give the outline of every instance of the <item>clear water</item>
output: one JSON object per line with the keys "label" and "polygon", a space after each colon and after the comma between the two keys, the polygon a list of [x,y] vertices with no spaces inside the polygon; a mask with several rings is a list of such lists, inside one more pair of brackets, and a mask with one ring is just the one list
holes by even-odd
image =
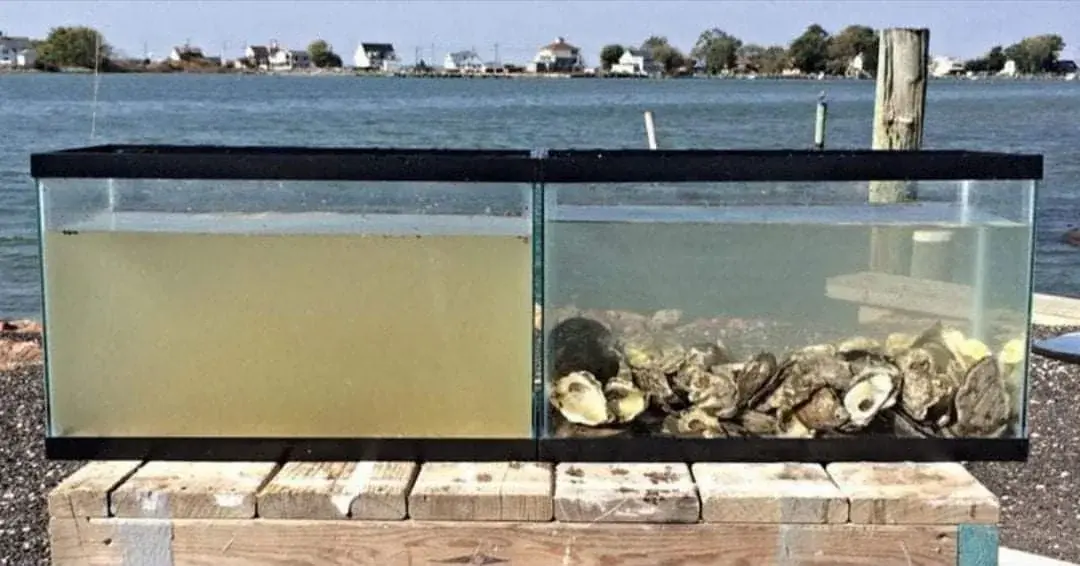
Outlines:
{"label": "clear water", "polygon": [[[545,255],[544,282],[545,313],[553,313],[548,328],[548,379],[556,379],[551,331],[565,316],[575,314],[611,324],[617,339],[640,333],[642,327],[627,323],[665,309],[681,310],[681,318],[668,330],[649,329],[646,334],[673,337],[685,346],[720,339],[739,362],[765,350],[781,359],[792,350],[861,335],[884,342],[893,333],[918,334],[938,321],[984,343],[996,356],[1011,339],[1026,341],[1030,270],[1026,258],[1032,243],[1030,225],[980,209],[944,202],[911,206],[783,205],[693,207],[637,205],[612,206],[549,204],[544,231]],[[852,283],[873,275],[872,254],[874,238],[898,242],[900,286],[863,285]],[[1022,371],[1010,377],[1019,388],[1010,399],[1018,411],[1011,433],[1020,435],[1024,385]],[[920,241],[944,235],[950,239],[934,253],[936,267],[928,267]],[[556,418],[549,417],[547,434],[556,434]]]}

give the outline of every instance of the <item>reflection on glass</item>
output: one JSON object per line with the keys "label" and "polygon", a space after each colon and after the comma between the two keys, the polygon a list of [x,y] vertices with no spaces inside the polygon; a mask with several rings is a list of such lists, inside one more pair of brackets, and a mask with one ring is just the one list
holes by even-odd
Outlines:
{"label": "reflection on glass", "polygon": [[821,438],[866,436],[964,438],[1025,437],[1026,367],[1032,233],[1032,182],[999,181],[964,183],[920,183],[917,204],[867,205],[867,183],[659,185],[546,186],[544,239],[545,435],[552,437],[754,437]]}

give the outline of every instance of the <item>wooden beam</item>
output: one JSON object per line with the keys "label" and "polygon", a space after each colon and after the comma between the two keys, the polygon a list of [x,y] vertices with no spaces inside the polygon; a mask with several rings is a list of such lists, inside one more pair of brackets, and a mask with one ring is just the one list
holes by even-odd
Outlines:
{"label": "wooden beam", "polygon": [[686,464],[660,464],[638,463],[616,464],[594,463],[560,463],[556,469],[555,516],[558,521],[576,522],[694,523],[700,519],[700,504],[689,468]]}
{"label": "wooden beam", "polygon": [[423,465],[409,498],[409,512],[411,519],[422,520],[484,521],[549,521],[553,518],[552,501],[552,467],[545,463],[494,462],[466,463],[431,462]]}
{"label": "wooden beam", "polygon": [[371,462],[287,462],[257,495],[258,517],[280,519],[333,519],[400,520],[407,517],[407,495],[419,466],[413,462]]}
{"label": "wooden beam", "polygon": [[79,523],[67,519],[50,520],[53,566],[102,566],[202,564],[220,566],[336,566],[344,564],[379,566],[408,566],[433,564],[476,564],[532,566],[572,565],[645,566],[669,564],[678,566],[832,564],[851,566],[917,565],[922,566],[957,566],[957,526],[720,524],[672,525],[653,524],[438,522],[397,521],[205,520],[102,519]]}
{"label": "wooden beam", "polygon": [[848,501],[819,464],[770,463],[764,464],[694,463],[692,469],[702,503],[702,519],[707,522],[740,523],[776,523],[787,524],[810,523],[845,523],[848,518]]}
{"label": "wooden beam", "polygon": [[111,496],[111,515],[117,517],[146,518],[254,518],[256,514],[256,494],[276,470],[277,465],[269,462],[191,462],[151,461],[142,466],[130,477],[114,490]]}
{"label": "wooden beam", "polygon": [[826,466],[829,475],[850,502],[850,522],[860,524],[920,524],[924,525],[997,524],[1000,519],[1000,508],[997,498],[959,463],[836,463]]}
{"label": "wooden beam", "polygon": [[[693,464],[693,471],[685,464],[560,464],[556,475],[548,464],[507,462],[425,464],[412,482],[416,463],[285,463],[151,462],[142,464],[92,463],[50,493],[50,543],[53,564],[105,566],[199,564],[243,566],[366,564],[385,566],[421,564],[607,564],[615,566],[746,564],[845,564],[853,566],[982,564],[965,560],[963,555],[992,557],[997,545],[998,501],[959,465],[845,464],[822,467],[812,464]],[[367,494],[389,496],[394,520],[358,520],[357,504]],[[400,511],[407,491],[410,518]],[[452,522],[419,517],[460,517]],[[73,493],[82,511],[72,511]],[[112,498],[111,517],[104,504]]]}

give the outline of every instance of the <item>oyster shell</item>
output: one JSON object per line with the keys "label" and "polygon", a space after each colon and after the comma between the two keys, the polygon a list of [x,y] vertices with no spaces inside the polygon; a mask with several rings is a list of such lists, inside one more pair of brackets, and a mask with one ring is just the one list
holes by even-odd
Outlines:
{"label": "oyster shell", "polygon": [[608,402],[608,408],[616,422],[625,423],[632,421],[647,408],[647,400],[645,394],[634,385],[629,367],[622,363],[619,373],[604,386],[604,392]]}
{"label": "oyster shell", "polygon": [[732,376],[724,374],[714,374],[703,370],[691,380],[688,400],[696,408],[722,419],[734,417],[738,411],[738,389]]}
{"label": "oyster shell", "polygon": [[792,353],[789,357],[789,359],[822,356],[833,356],[837,354],[837,349],[835,345],[831,344],[816,344],[814,345],[806,346],[799,349]]}
{"label": "oyster shell", "polygon": [[957,353],[961,348],[964,338],[958,331],[947,329],[938,321],[918,336],[911,346],[912,348],[919,347],[923,349],[931,355],[937,368],[944,368],[948,366],[950,359],[957,359]]}
{"label": "oyster shell", "polygon": [[737,383],[740,407],[755,406],[763,398],[772,392],[779,383],[779,368],[776,358],[770,353],[762,352],[753,356],[737,374]]}
{"label": "oyster shell", "polygon": [[815,435],[815,431],[809,427],[793,414],[787,418],[782,420],[778,428],[778,432],[777,436],[781,438],[813,438]]}
{"label": "oyster shell", "polygon": [[806,402],[820,389],[826,385],[824,377],[817,371],[820,366],[825,364],[824,360],[831,360],[835,358],[819,355],[808,359],[796,359],[780,370],[781,383],[765,401],[765,408],[776,411],[779,417],[783,419],[796,408]]}
{"label": "oyster shell", "polygon": [[852,386],[844,396],[843,404],[850,416],[847,429],[855,429],[867,426],[881,410],[888,408],[895,404],[898,391],[897,383],[899,379],[898,370],[884,366],[872,366],[863,370],[854,377]]}
{"label": "oyster shell", "polygon": [[555,375],[564,376],[579,371],[586,371],[603,383],[616,374],[619,368],[619,357],[614,337],[608,328],[598,321],[586,317],[575,316],[562,321],[552,329],[549,338],[551,344]]}
{"label": "oyster shell", "polygon": [[808,428],[820,431],[827,431],[837,429],[846,423],[850,417],[837,395],[829,388],[821,388],[809,400],[795,410],[795,417]]}
{"label": "oyster shell", "polygon": [[934,359],[924,348],[916,347],[905,351],[896,357],[896,364],[903,376],[901,388],[900,403],[905,412],[917,421],[935,420],[948,413],[952,398],[956,390],[956,383],[946,376],[942,376],[934,365]]}
{"label": "oyster shell", "polygon": [[858,357],[868,353],[881,355],[883,352],[883,347],[880,341],[871,338],[859,336],[849,338],[838,343],[835,346],[837,355],[844,357],[852,356]]}
{"label": "oyster shell", "polygon": [[693,345],[686,350],[684,365],[689,364],[705,369],[710,368],[715,365],[726,364],[732,361],[729,353],[726,348],[720,341],[714,342],[698,343]]}
{"label": "oyster shell", "polygon": [[591,373],[578,370],[554,381],[551,397],[552,404],[566,420],[572,423],[590,426],[598,426],[611,422],[614,417],[608,409],[608,404],[600,383]]}
{"label": "oyster shell", "polygon": [[981,341],[974,338],[967,338],[959,344],[956,357],[964,364],[964,369],[966,370],[985,357],[992,355],[991,351],[987,345]]}
{"label": "oyster shell", "polygon": [[888,335],[885,341],[883,352],[886,356],[895,357],[903,351],[912,347],[917,337],[909,334],[901,333],[893,333]]}
{"label": "oyster shell", "polygon": [[681,344],[670,337],[638,333],[629,335],[622,340],[621,347],[624,358],[633,369],[656,369],[665,374],[675,374],[687,359],[687,349]]}
{"label": "oyster shell", "polygon": [[742,413],[739,417],[740,424],[745,428],[748,433],[760,436],[776,434],[778,431],[778,420],[773,416],[757,411],[749,410]]}
{"label": "oyster shell", "polygon": [[639,369],[633,371],[633,384],[644,393],[648,402],[666,411],[672,411],[672,405],[677,404],[679,398],[675,393],[667,376],[658,369]]}
{"label": "oyster shell", "polygon": [[1009,395],[1011,409],[1010,418],[1016,417],[1019,413],[1022,402],[1024,369],[1021,365],[1026,355],[1025,341],[1019,338],[1012,338],[1003,345],[997,358],[999,372],[1005,381],[1006,389]]}
{"label": "oyster shell", "polygon": [[662,431],[667,434],[675,436],[687,436],[709,438],[722,437],[727,435],[717,418],[697,408],[692,408],[669,416],[664,419],[662,426]]}
{"label": "oyster shell", "polygon": [[955,399],[956,421],[952,428],[954,434],[960,437],[997,437],[1004,433],[1008,426],[1009,416],[1011,412],[1010,401],[1004,380],[998,370],[997,362],[989,355],[976,363],[967,373],[963,382],[957,391]]}

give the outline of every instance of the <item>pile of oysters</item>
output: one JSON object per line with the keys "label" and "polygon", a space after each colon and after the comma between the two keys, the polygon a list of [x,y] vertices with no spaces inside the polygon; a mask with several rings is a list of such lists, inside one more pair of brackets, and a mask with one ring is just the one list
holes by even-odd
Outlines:
{"label": "pile of oysters", "polygon": [[833,437],[875,433],[919,437],[999,437],[1016,430],[1021,403],[1025,343],[1019,338],[1008,340],[995,353],[985,344],[937,321],[918,335],[895,333],[881,339],[858,337],[803,347],[778,355],[764,351],[738,358],[719,340],[685,345],[657,326],[629,328],[617,335],[610,326],[588,317],[573,316],[558,323],[549,335],[553,364],[548,390],[557,436],[638,436],[664,435],[707,438],[753,436],[797,438]]}

